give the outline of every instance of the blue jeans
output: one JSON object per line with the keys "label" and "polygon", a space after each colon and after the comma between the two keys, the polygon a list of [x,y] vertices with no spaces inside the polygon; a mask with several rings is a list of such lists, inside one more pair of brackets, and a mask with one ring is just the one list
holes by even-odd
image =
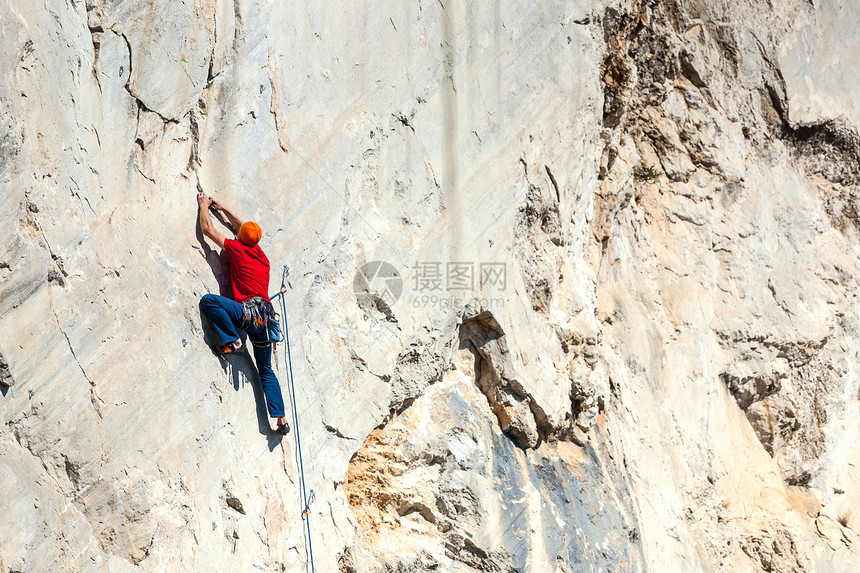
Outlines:
{"label": "blue jeans", "polygon": [[[240,339],[239,331],[244,321],[244,311],[242,305],[226,297],[211,294],[207,294],[202,297],[200,304],[201,309],[209,319],[221,345]],[[285,416],[284,403],[280,386],[271,365],[272,346],[268,343],[264,346],[252,345],[261,383],[266,399],[268,411],[271,417],[278,417]],[[251,326],[245,330],[251,342],[267,343],[268,337],[265,326],[258,328]]]}

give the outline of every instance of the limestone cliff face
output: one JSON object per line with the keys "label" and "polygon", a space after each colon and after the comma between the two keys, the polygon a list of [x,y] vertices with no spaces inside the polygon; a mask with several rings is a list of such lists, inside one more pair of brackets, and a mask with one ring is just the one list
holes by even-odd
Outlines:
{"label": "limestone cliff face", "polygon": [[[0,571],[308,571],[295,436],[274,434],[248,357],[216,358],[196,303],[203,294],[224,289],[225,260],[196,230],[196,193],[201,189],[262,226],[276,292],[283,264],[291,269],[286,297],[307,490],[314,491],[309,516],[316,571],[848,571],[860,568],[859,330],[860,220],[860,110],[856,54],[859,7],[834,0],[487,2],[292,3],[228,0],[48,0],[7,2],[0,11],[0,327]],[[279,347],[278,372],[286,395],[288,372]]]}

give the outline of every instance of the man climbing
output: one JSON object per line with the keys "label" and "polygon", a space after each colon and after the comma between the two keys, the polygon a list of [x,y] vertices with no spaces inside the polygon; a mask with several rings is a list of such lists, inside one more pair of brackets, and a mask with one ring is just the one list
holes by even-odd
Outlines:
{"label": "man climbing", "polygon": [[[261,229],[255,222],[244,222],[223,205],[202,193],[197,194],[199,211],[198,218],[202,233],[227,253],[230,264],[230,280],[233,299],[211,294],[204,295],[200,303],[201,309],[210,321],[218,338],[218,344],[212,348],[220,355],[234,354],[242,349],[242,342],[238,330],[245,330],[249,341],[253,344],[256,363],[270,416],[277,419],[278,431],[285,434],[288,430],[281,389],[271,365],[272,348],[267,331],[267,317],[274,314],[267,291],[270,277],[270,262],[258,244],[261,237]],[[236,232],[238,240],[227,239],[214,228],[209,211],[210,207],[222,213]]]}

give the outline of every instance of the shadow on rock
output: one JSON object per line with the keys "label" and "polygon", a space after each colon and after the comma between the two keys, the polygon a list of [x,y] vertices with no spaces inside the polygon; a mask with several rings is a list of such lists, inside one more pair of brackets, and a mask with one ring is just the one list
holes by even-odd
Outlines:
{"label": "shadow on rock", "polygon": [[[267,437],[267,443],[270,453],[280,444],[283,435],[273,430],[270,425],[258,372],[248,349],[250,343],[244,331],[239,330],[244,350],[234,355],[227,356],[219,355],[213,350],[213,354],[217,357],[224,373],[230,376],[234,389],[238,392],[245,382],[249,382],[254,394],[259,433]],[[201,323],[204,336],[204,342],[211,347],[218,342],[208,318],[199,308]]]}
{"label": "shadow on rock", "polygon": [[209,246],[204,237],[198,225],[196,231],[196,236],[199,244],[203,252],[204,257],[219,285],[219,294],[230,298],[232,294],[230,286],[229,268],[229,258],[224,251],[216,251]]}

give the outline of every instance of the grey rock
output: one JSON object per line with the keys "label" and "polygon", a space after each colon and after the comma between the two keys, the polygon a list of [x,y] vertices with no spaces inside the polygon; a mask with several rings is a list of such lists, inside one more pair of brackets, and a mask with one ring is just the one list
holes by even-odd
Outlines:
{"label": "grey rock", "polygon": [[[860,570],[855,510],[860,500],[860,383],[857,375],[860,146],[855,60],[857,7],[845,2],[776,1],[378,3],[356,6],[264,0],[7,2],[0,19],[0,349],[0,570],[50,571],[303,570],[311,540],[319,571],[745,571]],[[196,232],[196,193],[202,190],[259,223],[272,269],[292,268],[285,296],[291,355],[277,350],[277,374],[298,420],[287,437],[274,433],[250,362],[213,358],[197,301],[226,287],[225,256]],[[368,261],[385,261],[399,272],[398,297],[360,298],[355,275]],[[301,474],[317,499],[302,520]]]}
{"label": "grey rock", "polygon": [[1,351],[0,353],[0,384],[5,386],[10,387],[15,385],[15,381],[11,373],[8,362],[6,360]]}

